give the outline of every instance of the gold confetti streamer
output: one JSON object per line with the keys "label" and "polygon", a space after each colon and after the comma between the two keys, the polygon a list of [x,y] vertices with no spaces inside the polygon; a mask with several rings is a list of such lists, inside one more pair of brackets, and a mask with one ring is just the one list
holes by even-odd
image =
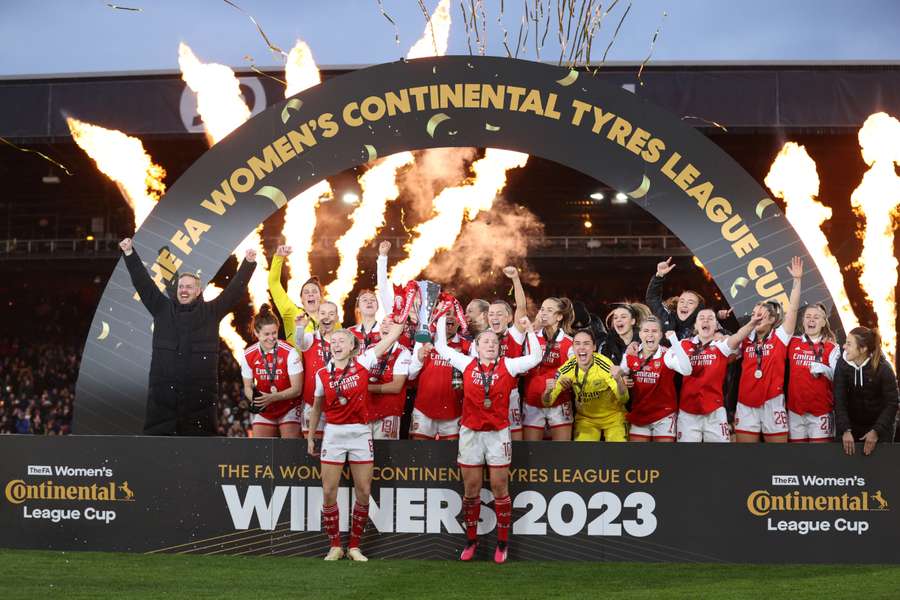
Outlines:
{"label": "gold confetti streamer", "polygon": [[426,126],[426,130],[430,137],[434,138],[435,130],[439,124],[445,121],[450,119],[450,117],[444,113],[438,113],[431,117]]}
{"label": "gold confetti streamer", "polygon": [[255,26],[270,50],[283,56],[286,58],[288,56],[286,52],[271,42],[268,37],[254,17],[239,6],[230,0],[222,0],[227,4],[245,14]]}
{"label": "gold confetti streamer", "polygon": [[775,202],[771,199],[767,197],[768,198],[764,198],[757,203],[755,211],[758,218],[762,219],[765,209],[769,206],[773,205],[777,206]]}
{"label": "gold confetti streamer", "polygon": [[730,294],[732,299],[736,298],[740,289],[746,286],[750,281],[745,277],[741,276],[736,279],[730,288]]}
{"label": "gold confetti streamer", "polygon": [[650,188],[650,179],[644,174],[642,181],[638,188],[630,192],[627,192],[627,195],[632,198],[637,199],[643,198],[648,192]]}
{"label": "gold confetti streamer", "polygon": [[383,0],[377,0],[378,5],[381,13],[385,18],[393,26],[395,34],[395,42],[399,47],[400,43],[399,29],[396,23],[386,12],[383,4]]}
{"label": "gold confetti streamer", "polygon": [[724,132],[728,132],[728,129],[723,125],[715,121],[710,120],[702,117],[691,115],[686,115],[681,117],[681,120],[685,120],[692,119],[702,121],[720,129]]}
{"label": "gold confetti streamer", "polygon": [[[625,19],[629,13],[633,3],[629,3],[619,22],[609,43],[605,50],[598,68],[604,64],[605,64],[608,53],[616,40],[622,25]],[[594,72],[596,75],[596,68]]]}
{"label": "gold confetti streamer", "polygon": [[141,8],[129,7],[117,5],[115,4],[107,3],[106,6],[112,9],[127,11],[136,12],[141,12],[144,10]]}
{"label": "gold confetti streamer", "polygon": [[376,148],[372,145],[366,144],[364,147],[367,153],[368,157],[368,162],[376,160],[378,156]]}
{"label": "gold confetti streamer", "polygon": [[15,149],[22,152],[35,154],[54,165],[62,169],[67,175],[71,176],[73,174],[64,165],[56,161],[45,154],[39,151],[21,147],[11,142],[4,137],[0,137],[0,140]]}
{"label": "gold confetti streamer", "polygon": [[569,86],[573,84],[577,80],[579,73],[576,69],[570,69],[569,73],[563,78],[556,81],[559,85],[564,86]]}
{"label": "gold confetti streamer", "polygon": [[281,113],[281,119],[284,125],[286,124],[290,118],[290,110],[297,111],[302,107],[303,103],[300,99],[296,98],[291,98],[286,104]]}
{"label": "gold confetti streamer", "polygon": [[255,65],[251,65],[250,70],[260,75],[271,79],[278,82],[283,85],[287,87],[287,82],[273,75],[266,73],[259,69]]}
{"label": "gold confetti streamer", "polygon": [[419,7],[422,11],[425,18],[426,23],[426,27],[430,28],[433,45],[435,56],[440,55],[437,44],[434,29],[434,27],[428,27],[429,22],[430,24],[431,17],[426,6],[425,5],[423,0],[418,0]]}
{"label": "gold confetti streamer", "polygon": [[488,131],[492,132],[496,132],[501,130],[501,126],[496,126],[489,123],[485,123],[485,129]]}
{"label": "gold confetti streamer", "polygon": [[649,52],[647,57],[641,64],[637,75],[637,79],[640,85],[643,86],[642,73],[645,66],[651,59],[656,43],[662,27],[662,23],[667,16],[667,12],[663,12],[662,20],[653,35],[651,40]]}
{"label": "gold confetti streamer", "polygon": [[256,195],[265,197],[272,201],[275,204],[276,208],[281,208],[287,204],[287,199],[284,193],[279,189],[273,186],[264,186],[254,193]]}
{"label": "gold confetti streamer", "polygon": [[101,333],[97,336],[96,340],[103,340],[107,338],[110,332],[110,325],[105,321],[101,322],[102,326]]}

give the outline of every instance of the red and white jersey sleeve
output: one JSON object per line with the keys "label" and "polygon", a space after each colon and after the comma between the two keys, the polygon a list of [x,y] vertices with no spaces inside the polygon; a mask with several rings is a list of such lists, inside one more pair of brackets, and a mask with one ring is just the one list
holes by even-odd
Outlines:
{"label": "red and white jersey sleeve", "polygon": [[[367,424],[370,420],[368,415],[369,389],[369,368],[378,361],[373,351],[368,349],[362,356],[350,361],[345,369],[334,368],[331,362],[316,373],[314,396],[323,398],[322,408],[328,424]],[[341,397],[347,401],[342,404]]]}
{"label": "red and white jersey sleeve", "polygon": [[[760,407],[768,400],[783,394],[784,379],[787,354],[787,347],[791,336],[780,326],[768,334],[758,344],[761,356],[761,362],[757,357],[756,331],[752,331],[743,341],[740,348],[742,361],[738,401],[748,407]],[[759,369],[763,375],[757,379],[756,374]]]}
{"label": "red and white jersey sleeve", "polygon": [[[452,382],[454,368],[449,359],[443,358],[438,351],[434,348],[428,353],[423,362],[418,360],[418,350],[420,346],[418,343],[413,354],[410,371],[410,377],[419,380],[415,403],[415,408],[431,419],[440,420],[446,420],[460,417],[462,411],[463,389],[453,389]],[[457,335],[447,343],[450,348],[462,354],[468,354],[471,343]]]}
{"label": "red and white jersey sleeve", "polygon": [[315,337],[310,333],[306,333],[310,337],[305,340],[309,342],[308,348],[302,352],[304,376],[304,384],[302,396],[304,403],[311,405],[314,399],[314,391],[316,387],[316,374],[318,370],[324,367],[326,362],[326,352],[330,354],[330,343],[317,335]]}
{"label": "red and white jersey sleeve", "polygon": [[687,413],[699,415],[708,414],[723,406],[723,387],[726,377],[729,358],[735,351],[728,345],[726,340],[715,341],[703,346],[695,335],[693,339],[680,341],[691,362],[691,375],[683,377],[679,405],[679,409]]}
{"label": "red and white jersey sleeve", "polygon": [[[295,349],[286,342],[279,340],[274,349],[274,361],[272,354],[264,355],[258,343],[251,345],[238,357],[243,379],[252,380],[255,387],[262,392],[269,393],[273,387],[279,392],[291,388],[290,376],[300,374],[303,370],[301,358]],[[280,418],[292,408],[297,406],[301,401],[301,395],[294,398],[286,399],[269,404],[261,413],[266,418],[276,420]],[[274,372],[274,380],[270,377]]]}
{"label": "red and white jersey sleeve", "polygon": [[787,406],[790,411],[800,415],[809,414],[820,416],[830,413],[834,406],[832,377],[841,351],[833,341],[823,341],[815,342],[804,336],[795,336],[789,342],[788,355],[790,374],[787,398]]}
{"label": "red and white jersey sleeve", "polygon": [[645,426],[674,413],[677,409],[678,404],[675,386],[675,371],[671,368],[672,359],[665,360],[671,352],[660,347],[650,359],[644,359],[639,356],[625,355],[622,361],[623,368],[630,373],[634,384],[630,391],[632,409],[628,416],[629,422],[641,426]]}
{"label": "red and white jersey sleeve", "polygon": [[[389,383],[399,376],[408,377],[411,358],[410,351],[396,342],[391,349],[369,369],[369,382],[381,384]],[[390,416],[402,416],[405,404],[407,385],[405,381],[400,390],[395,393],[382,394],[370,393],[369,412],[369,417],[372,421]]]}

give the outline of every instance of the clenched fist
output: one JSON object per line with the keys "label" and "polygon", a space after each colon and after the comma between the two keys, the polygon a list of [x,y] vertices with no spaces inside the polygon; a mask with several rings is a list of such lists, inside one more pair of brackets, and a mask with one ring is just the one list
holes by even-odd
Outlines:
{"label": "clenched fist", "polygon": [[124,238],[119,244],[119,246],[123,252],[126,256],[130,255],[133,251],[133,240],[130,238]]}

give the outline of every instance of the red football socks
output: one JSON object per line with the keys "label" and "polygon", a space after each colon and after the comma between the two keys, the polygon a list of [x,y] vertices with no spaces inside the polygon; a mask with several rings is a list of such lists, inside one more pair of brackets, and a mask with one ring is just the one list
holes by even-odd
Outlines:
{"label": "red football socks", "polygon": [[339,508],[337,504],[332,505],[322,507],[322,527],[324,531],[329,538],[332,547],[341,547],[339,523]]}
{"label": "red football socks", "polygon": [[368,519],[369,504],[362,505],[355,501],[352,514],[350,538],[348,548],[358,548],[360,544],[360,539],[365,529]]}
{"label": "red football socks", "polygon": [[498,541],[506,543],[509,537],[509,530],[511,522],[511,500],[508,495],[500,498],[495,498],[495,504],[494,508],[497,520],[497,529]]}
{"label": "red football socks", "polygon": [[480,515],[481,503],[479,497],[470,498],[464,496],[463,503],[464,521],[465,523],[467,540],[473,541],[477,539],[477,528]]}

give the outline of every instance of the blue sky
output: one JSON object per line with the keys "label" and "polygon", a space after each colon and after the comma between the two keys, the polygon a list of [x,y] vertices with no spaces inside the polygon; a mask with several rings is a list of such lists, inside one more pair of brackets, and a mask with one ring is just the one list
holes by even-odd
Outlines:
{"label": "blue sky", "polygon": [[[116,4],[144,9],[140,13],[107,8],[105,0],[0,0],[0,37],[6,45],[0,57],[0,75],[156,70],[177,70],[177,44],[185,40],[202,60],[227,64],[234,67],[250,66],[244,56],[252,56],[258,66],[279,65],[246,15],[220,0],[114,0]],[[654,29],[663,24],[653,55],[653,61],[900,60],[900,2],[883,0],[755,0],[635,0],[610,53],[609,60],[639,62],[646,58]],[[319,65],[369,64],[396,60],[422,34],[424,18],[416,0],[383,0],[386,11],[398,24],[401,42],[397,47],[392,26],[380,15],[377,0],[233,0],[256,18],[274,43],[288,51],[298,37],[309,43]],[[501,0],[484,0],[488,16],[488,54],[505,55],[498,17]],[[629,0],[620,0],[597,35],[593,55],[599,58]],[[458,0],[452,0],[451,54],[468,53]],[[513,46],[522,16],[522,0],[505,0],[505,22]],[[554,18],[542,55],[543,60],[559,57]],[[524,57],[535,59],[532,37]],[[438,0],[424,0],[429,10],[434,10]]]}

